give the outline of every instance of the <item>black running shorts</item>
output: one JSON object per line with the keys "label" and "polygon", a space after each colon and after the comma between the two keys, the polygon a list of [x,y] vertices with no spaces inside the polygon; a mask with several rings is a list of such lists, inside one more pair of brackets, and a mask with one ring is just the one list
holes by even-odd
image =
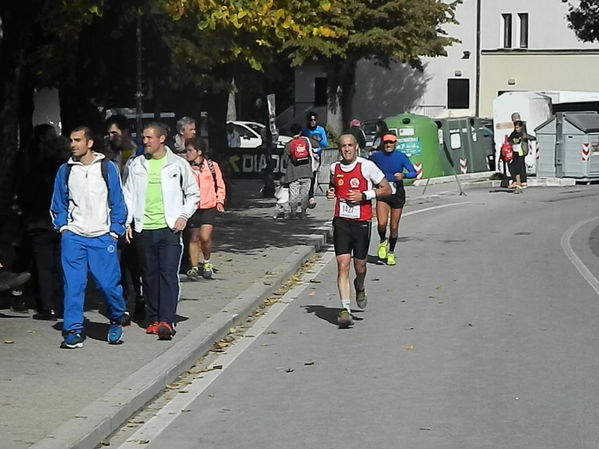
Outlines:
{"label": "black running shorts", "polygon": [[382,198],[377,198],[377,200],[385,203],[389,205],[393,209],[402,209],[404,206],[406,201],[405,190],[402,188],[398,188],[395,194]]}
{"label": "black running shorts", "polygon": [[216,207],[208,209],[197,209],[196,211],[188,221],[187,226],[189,228],[198,228],[204,225],[214,225],[215,220],[216,216]]}
{"label": "black running shorts", "polygon": [[367,259],[369,245],[371,232],[371,221],[351,221],[336,217],[333,221],[333,237],[335,252],[336,255],[351,254],[357,259]]}

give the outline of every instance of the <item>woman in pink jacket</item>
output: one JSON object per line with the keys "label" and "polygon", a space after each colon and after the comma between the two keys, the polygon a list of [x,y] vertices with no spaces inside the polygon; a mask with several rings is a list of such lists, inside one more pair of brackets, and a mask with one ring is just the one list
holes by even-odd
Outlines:
{"label": "woman in pink jacket", "polygon": [[[186,140],[185,144],[187,160],[190,164],[200,191],[200,199],[197,210],[189,220],[187,224],[189,235],[189,253],[191,268],[187,271],[187,275],[190,280],[198,280],[200,275],[207,279],[212,278],[214,269],[210,261],[212,246],[212,235],[216,212],[224,212],[225,196],[225,186],[219,165],[206,157],[207,143],[197,136]],[[199,263],[201,251],[203,258],[203,262]]]}

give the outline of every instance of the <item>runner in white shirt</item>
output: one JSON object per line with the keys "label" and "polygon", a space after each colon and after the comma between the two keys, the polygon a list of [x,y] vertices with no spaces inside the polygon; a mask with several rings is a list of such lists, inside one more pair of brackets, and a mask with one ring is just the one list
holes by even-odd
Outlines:
{"label": "runner in white shirt", "polygon": [[350,263],[353,255],[356,277],[354,281],[357,305],[362,309],[366,308],[367,300],[364,285],[364,281],[367,269],[366,264],[370,240],[373,199],[390,195],[391,188],[382,171],[371,161],[357,156],[357,142],[352,134],[341,135],[338,145],[342,160],[331,165],[331,184],[326,196],[330,200],[336,199],[333,226],[333,238],[338,268],[337,283],[342,305],[338,320],[339,327],[344,328],[352,325],[350,302],[350,286],[349,279]]}

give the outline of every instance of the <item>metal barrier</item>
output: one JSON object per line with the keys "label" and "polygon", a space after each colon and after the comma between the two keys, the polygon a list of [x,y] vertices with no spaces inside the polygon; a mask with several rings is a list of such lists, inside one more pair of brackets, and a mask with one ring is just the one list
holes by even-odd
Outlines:
{"label": "metal barrier", "polygon": [[339,151],[337,147],[331,148],[323,149],[320,154],[321,160],[320,170],[317,176],[317,184],[318,190],[324,194],[328,188],[330,181],[330,166],[335,162],[339,160]]}

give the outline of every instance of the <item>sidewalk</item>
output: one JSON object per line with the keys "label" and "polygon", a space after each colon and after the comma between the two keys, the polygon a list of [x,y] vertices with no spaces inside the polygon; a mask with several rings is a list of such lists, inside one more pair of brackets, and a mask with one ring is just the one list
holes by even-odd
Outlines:
{"label": "sidewalk", "polygon": [[37,448],[92,448],[210,349],[212,345],[249,314],[295,272],[299,266],[324,244],[329,235],[332,204],[322,197],[318,198],[318,206],[310,211],[308,220],[274,221],[272,215],[274,199],[259,199],[259,182],[237,181],[233,187],[234,208],[219,217],[215,230],[213,263],[219,270],[214,279],[182,283],[178,315],[177,334],[171,342],[159,341],[135,324],[125,330],[124,345],[111,346],[106,343],[107,321],[96,307],[86,310],[86,339],[83,350],[60,350],[61,322],[36,321],[31,318],[33,310],[28,314],[16,313],[6,307],[0,309],[0,346],[2,399],[0,410],[0,432],[3,436],[1,446],[6,449]]}
{"label": "sidewalk", "polygon": [[[330,226],[333,204],[321,196],[317,198],[318,206],[310,212],[307,220],[275,221],[271,218],[275,199],[260,199],[258,181],[236,181],[232,187],[234,203],[230,211],[220,216],[215,227],[213,264],[220,270],[212,281],[182,282],[177,334],[171,342],[158,341],[135,324],[125,330],[124,345],[111,346],[106,343],[107,321],[96,307],[87,310],[86,339],[83,350],[59,350],[61,340],[60,323],[31,320],[32,311],[28,314],[15,313],[5,307],[0,310],[0,386],[2,390],[0,413],[0,431],[2,435],[2,449],[21,449],[30,447],[48,449],[93,448],[179,375],[207,352],[213,344],[250,313],[296,271],[299,266],[324,244],[331,231]],[[434,197],[459,195],[458,184],[454,180],[444,183],[432,183],[424,189],[422,185],[407,187],[407,207],[413,207]],[[477,187],[476,179],[463,180],[463,190]],[[489,184],[482,182],[477,186],[488,189]]]}

